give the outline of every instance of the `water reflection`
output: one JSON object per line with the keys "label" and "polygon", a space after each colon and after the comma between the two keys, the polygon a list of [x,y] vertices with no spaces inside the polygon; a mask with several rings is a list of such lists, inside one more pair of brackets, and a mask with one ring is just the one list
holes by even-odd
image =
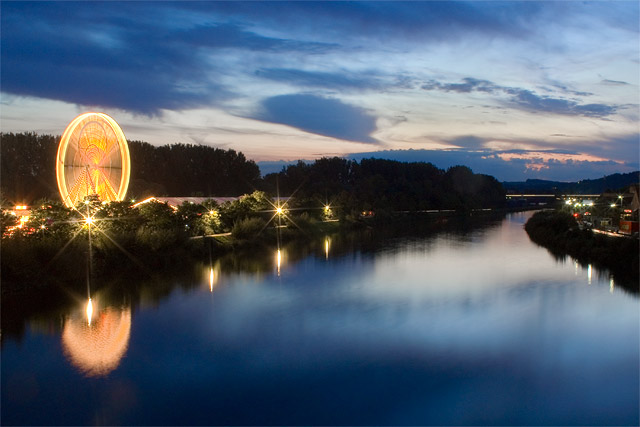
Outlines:
{"label": "water reflection", "polygon": [[88,377],[95,377],[104,376],[116,369],[127,350],[129,342],[131,326],[131,307],[106,307],[97,309],[94,314],[93,300],[89,299],[86,308],[86,314],[81,309],[66,317],[62,334],[62,344],[64,353],[68,360],[81,372]]}
{"label": "water reflection", "polygon": [[209,266],[207,272],[209,290],[212,294],[214,288],[220,280],[221,274],[221,267],[219,259],[215,264]]}
{"label": "water reflection", "polygon": [[277,271],[277,275],[279,278],[281,273],[282,255],[282,251],[281,249],[277,249],[276,256],[276,263]]}
{"label": "water reflection", "polygon": [[91,298],[89,298],[88,301],[86,308],[87,322],[89,326],[91,326],[91,322],[93,315],[93,306]]}
{"label": "water reflection", "polygon": [[[4,405],[3,422],[8,425],[77,424],[146,425],[307,425],[543,425],[600,424],[637,425],[638,355],[637,296],[615,291],[612,277],[564,256],[560,261],[531,243],[521,227],[527,217],[515,214],[498,226],[478,228],[460,235],[455,231],[379,239],[382,229],[320,237],[314,241],[236,251],[215,261],[207,259],[174,277],[167,275],[133,283],[129,278],[91,295],[91,315],[85,295],[61,326],[58,312],[49,322],[62,327],[64,357],[89,379],[72,374],[57,345],[59,329],[47,334],[30,326],[20,345],[10,342],[3,351],[3,387],[9,400],[22,393],[24,405]],[[137,339],[130,338],[132,310],[136,312]],[[130,301],[127,307],[115,308],[111,302]],[[111,378],[95,380],[117,369]],[[624,282],[616,277],[615,286],[623,288]],[[78,396],[91,396],[78,405]],[[63,410],[73,406],[72,416]],[[120,405],[107,405],[108,398]]]}
{"label": "water reflection", "polygon": [[325,260],[328,260],[329,255],[330,243],[330,239],[329,237],[325,237],[324,245],[325,253]]}

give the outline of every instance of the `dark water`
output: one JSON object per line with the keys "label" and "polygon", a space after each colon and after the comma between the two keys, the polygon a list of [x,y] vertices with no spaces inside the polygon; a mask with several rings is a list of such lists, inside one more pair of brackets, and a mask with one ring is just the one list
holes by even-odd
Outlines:
{"label": "dark water", "polygon": [[575,425],[637,425],[639,421],[639,299],[619,288],[607,274],[569,260],[558,262],[547,251],[532,244],[522,228],[529,214],[512,214],[502,221],[463,233],[447,232],[419,237],[345,239],[337,235],[303,246],[283,248],[279,270],[275,251],[231,257],[196,267],[193,274],[141,283],[121,283],[117,291],[105,289],[92,295],[93,312],[88,326],[85,295],[78,295],[76,306],[38,313],[27,319],[22,333],[2,336],[2,424],[93,424],[380,425]]}

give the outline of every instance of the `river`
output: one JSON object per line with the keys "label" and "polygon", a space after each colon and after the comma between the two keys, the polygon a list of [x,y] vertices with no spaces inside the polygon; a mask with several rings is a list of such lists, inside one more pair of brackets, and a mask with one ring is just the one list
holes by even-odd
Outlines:
{"label": "river", "polygon": [[515,213],[480,226],[437,232],[377,236],[375,229],[360,237],[335,235],[271,252],[228,256],[220,260],[205,260],[184,276],[158,277],[143,283],[122,281],[116,291],[105,288],[92,294],[91,313],[87,313],[87,295],[77,295],[77,303],[28,316],[19,333],[2,331],[2,425],[439,425],[639,425],[639,297],[620,288],[608,274],[568,259],[560,260],[531,242],[522,227],[531,213]]}

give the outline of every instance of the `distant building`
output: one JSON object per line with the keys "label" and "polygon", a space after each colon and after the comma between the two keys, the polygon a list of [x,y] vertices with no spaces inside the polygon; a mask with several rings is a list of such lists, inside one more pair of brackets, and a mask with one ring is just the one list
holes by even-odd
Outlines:
{"label": "distant building", "polygon": [[164,203],[166,203],[174,209],[176,209],[181,205],[186,202],[197,204],[201,204],[208,200],[212,200],[219,204],[221,204],[238,200],[241,197],[150,197],[134,204],[133,207],[137,207],[143,204],[148,203],[154,201]]}

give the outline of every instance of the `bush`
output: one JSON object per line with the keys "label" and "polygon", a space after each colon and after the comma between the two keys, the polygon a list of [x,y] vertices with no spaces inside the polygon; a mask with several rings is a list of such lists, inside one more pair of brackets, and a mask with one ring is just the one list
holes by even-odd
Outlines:
{"label": "bush", "polygon": [[233,237],[240,240],[245,240],[249,239],[254,238],[265,228],[267,223],[264,219],[257,217],[250,218],[245,218],[235,222],[232,228],[231,232]]}

